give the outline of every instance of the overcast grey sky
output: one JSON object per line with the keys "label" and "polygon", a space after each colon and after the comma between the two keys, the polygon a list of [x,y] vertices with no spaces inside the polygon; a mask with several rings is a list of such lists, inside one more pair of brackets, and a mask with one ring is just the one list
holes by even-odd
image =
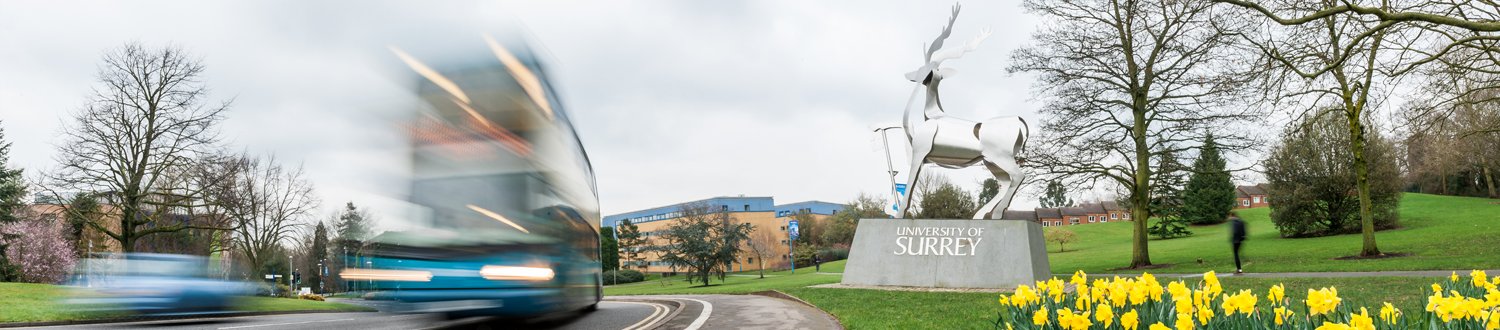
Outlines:
{"label": "overcast grey sky", "polygon": [[[377,205],[387,198],[370,179],[399,170],[381,161],[392,154],[380,146],[397,142],[378,120],[383,99],[401,88],[374,69],[391,61],[382,44],[421,45],[425,43],[474,42],[496,21],[518,22],[551,64],[553,82],[572,116],[595,166],[604,215],[716,196],[773,196],[781,203],[815,200],[844,202],[862,191],[884,196],[888,182],[878,139],[869,129],[872,125],[897,122],[912,86],[901,75],[921,65],[921,50],[946,20],[951,3],[926,1],[743,1],[591,1],[410,2],[194,1],[0,1],[0,118],[8,140],[15,142],[11,161],[34,174],[51,167],[63,119],[79,108],[93,84],[101,52],[133,40],[151,46],[178,45],[201,57],[215,98],[235,100],[222,129],[228,147],[257,154],[274,153],[281,161],[305,164],[329,212],[346,201]],[[1039,20],[1023,12],[1016,1],[967,1],[954,29],[954,39],[967,40],[987,26],[995,32],[978,50],[948,64],[961,72],[943,85],[943,102],[950,115],[973,119],[1010,115],[1035,117],[1029,76],[1005,74],[1010,51],[1024,44]],[[987,173],[975,168],[941,171],[972,190]],[[1020,196],[1014,207],[1034,207],[1034,197]]]}

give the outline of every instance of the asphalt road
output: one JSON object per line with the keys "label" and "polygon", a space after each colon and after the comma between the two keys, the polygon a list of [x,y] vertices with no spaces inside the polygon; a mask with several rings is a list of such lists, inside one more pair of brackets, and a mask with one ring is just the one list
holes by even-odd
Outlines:
{"label": "asphalt road", "polygon": [[230,330],[239,329],[252,330],[275,329],[348,329],[367,330],[390,329],[631,329],[667,315],[666,307],[649,303],[605,301],[601,303],[597,311],[585,314],[555,315],[544,318],[524,320],[509,320],[485,318],[446,320],[435,315],[423,314],[357,313],[314,313],[171,320],[44,327],[37,329],[191,329]]}
{"label": "asphalt road", "polygon": [[[448,320],[432,314],[401,314],[374,312],[358,313],[316,313],[246,316],[72,325],[49,327],[44,329],[206,329],[221,330],[244,329],[254,330],[271,329],[344,329],[367,330],[390,329],[615,329],[630,330],[653,329],[677,330],[728,329],[771,330],[778,329],[842,329],[833,317],[817,309],[792,300],[755,295],[663,295],[608,297],[595,312],[561,314],[523,320],[482,317]],[[357,300],[342,301],[383,309],[382,302]]]}

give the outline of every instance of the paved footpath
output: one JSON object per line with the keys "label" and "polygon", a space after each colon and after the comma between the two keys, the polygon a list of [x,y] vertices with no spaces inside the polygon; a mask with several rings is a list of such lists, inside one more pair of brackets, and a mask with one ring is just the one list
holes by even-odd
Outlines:
{"label": "paved footpath", "polygon": [[[1445,277],[1457,273],[1460,277],[1467,278],[1473,269],[1468,270],[1438,270],[1416,271],[1378,271],[1356,272],[1287,272],[1265,273],[1251,273],[1235,274],[1231,272],[1215,274],[1222,278],[1240,277],[1257,278],[1337,278],[1360,277]],[[1203,273],[1181,274],[1165,274],[1151,273],[1156,277],[1179,278],[1187,278],[1202,277]],[[1132,274],[1088,274],[1092,278],[1104,277],[1131,277],[1140,276],[1139,272]],[[1500,275],[1500,270],[1484,270],[1490,276]],[[1053,274],[1056,276],[1066,278],[1073,274]]]}

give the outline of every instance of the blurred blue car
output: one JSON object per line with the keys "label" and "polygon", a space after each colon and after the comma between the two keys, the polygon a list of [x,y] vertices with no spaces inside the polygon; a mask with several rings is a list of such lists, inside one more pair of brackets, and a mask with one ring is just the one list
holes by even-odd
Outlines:
{"label": "blurred blue car", "polygon": [[90,289],[86,296],[70,299],[67,303],[76,310],[99,311],[123,311],[151,315],[165,315],[231,312],[234,297],[252,294],[255,286],[247,283],[222,280],[208,277],[208,263],[206,258],[200,256],[146,253],[128,253],[122,254],[103,255],[83,261],[69,285]]}

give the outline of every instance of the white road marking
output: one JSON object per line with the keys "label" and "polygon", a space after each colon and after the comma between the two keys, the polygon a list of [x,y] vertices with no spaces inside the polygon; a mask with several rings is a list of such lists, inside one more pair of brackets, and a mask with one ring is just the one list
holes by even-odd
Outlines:
{"label": "white road marking", "polygon": [[653,307],[653,313],[640,321],[624,328],[621,330],[632,330],[643,329],[644,326],[650,325],[655,323],[666,316],[667,309],[666,306],[660,304],[643,302],[616,301],[620,303],[647,305]]}
{"label": "white road marking", "polygon": [[268,324],[252,325],[240,326],[228,327],[216,328],[221,330],[228,329],[253,328],[258,327],[277,326],[292,325],[303,324],[316,323],[329,322],[346,321],[350,321],[355,320],[352,318],[348,318],[346,319],[322,320],[314,321],[298,322],[286,323]]}
{"label": "white road marking", "polygon": [[712,312],[712,304],[702,300],[687,298],[679,298],[685,300],[689,300],[697,302],[703,305],[703,309],[699,317],[694,320],[688,327],[684,328],[684,330],[696,330],[704,325]]}

